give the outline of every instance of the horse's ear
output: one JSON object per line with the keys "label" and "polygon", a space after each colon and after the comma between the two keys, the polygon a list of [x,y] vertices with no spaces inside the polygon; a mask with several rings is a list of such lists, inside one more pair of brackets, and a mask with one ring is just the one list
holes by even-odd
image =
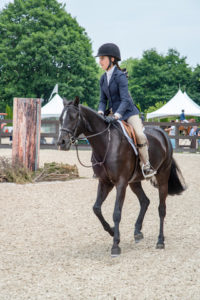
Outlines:
{"label": "horse's ear", "polygon": [[80,102],[80,100],[78,96],[76,96],[74,102],[74,106],[78,106]]}
{"label": "horse's ear", "polygon": [[63,104],[64,106],[68,105],[68,100],[67,102],[66,98],[63,98]]}

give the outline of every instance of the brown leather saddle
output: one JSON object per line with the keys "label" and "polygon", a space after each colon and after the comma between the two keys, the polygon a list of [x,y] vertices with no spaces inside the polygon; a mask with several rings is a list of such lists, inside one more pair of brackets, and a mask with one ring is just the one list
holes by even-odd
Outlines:
{"label": "brown leather saddle", "polygon": [[123,125],[128,135],[133,141],[136,146],[137,144],[135,132],[133,128],[133,127],[123,120],[122,121]]}

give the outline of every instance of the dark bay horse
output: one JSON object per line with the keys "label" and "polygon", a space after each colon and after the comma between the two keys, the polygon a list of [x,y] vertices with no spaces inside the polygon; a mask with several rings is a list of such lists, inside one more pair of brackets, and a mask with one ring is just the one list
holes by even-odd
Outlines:
{"label": "dark bay horse", "polygon": [[[142,239],[143,235],[141,231],[144,217],[150,202],[145,193],[141,185],[141,181],[144,180],[139,164],[139,159],[123,134],[117,123],[109,125],[106,123],[104,118],[93,110],[89,108],[79,104],[79,99],[76,97],[75,101],[68,102],[64,101],[64,108],[60,117],[61,129],[58,144],[61,150],[69,150],[73,140],[77,138],[82,133],[88,138],[93,152],[93,169],[99,180],[96,202],[93,207],[94,212],[100,221],[103,227],[113,238],[113,244],[110,255],[115,256],[119,255],[121,251],[119,246],[120,240],[119,224],[121,219],[122,208],[125,197],[126,189],[129,183],[130,188],[136,195],[140,204],[140,211],[135,226],[134,236],[136,242]],[[156,247],[160,249],[164,248],[164,240],[163,225],[166,212],[166,199],[167,195],[177,195],[184,191],[185,185],[181,172],[172,156],[172,147],[169,139],[163,130],[158,127],[146,127],[145,132],[147,136],[149,144],[149,153],[151,165],[157,170],[157,173],[152,181],[158,189],[160,202],[158,208],[160,220],[160,229]],[[111,227],[104,218],[102,214],[101,207],[107,196],[114,186],[117,190],[113,217],[114,227]]]}

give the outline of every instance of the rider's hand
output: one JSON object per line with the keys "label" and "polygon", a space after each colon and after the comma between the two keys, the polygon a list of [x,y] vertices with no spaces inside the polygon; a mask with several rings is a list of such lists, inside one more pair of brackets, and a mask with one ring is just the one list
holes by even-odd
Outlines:
{"label": "rider's hand", "polygon": [[108,123],[113,123],[117,121],[117,118],[114,116],[106,116],[105,118],[105,122]]}

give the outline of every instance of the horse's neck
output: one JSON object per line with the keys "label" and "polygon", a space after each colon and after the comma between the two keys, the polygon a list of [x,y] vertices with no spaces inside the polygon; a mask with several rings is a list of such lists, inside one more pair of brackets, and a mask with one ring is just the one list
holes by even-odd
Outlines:
{"label": "horse's neck", "polygon": [[84,124],[83,129],[83,133],[86,135],[90,135],[95,134],[104,130],[106,127],[105,123],[100,115],[99,115],[91,109],[81,105],[80,110],[81,108],[81,114],[83,121]]}
{"label": "horse's neck", "polygon": [[[83,134],[87,137],[101,132],[105,130],[106,129],[106,125],[101,116],[100,116],[92,110],[86,107],[82,106],[80,107],[81,111],[81,114],[84,125],[82,128]],[[99,146],[101,149],[101,146],[105,146],[106,141],[105,136],[106,132],[102,134],[100,134],[95,137],[88,138],[93,149],[94,149],[98,150]]]}

